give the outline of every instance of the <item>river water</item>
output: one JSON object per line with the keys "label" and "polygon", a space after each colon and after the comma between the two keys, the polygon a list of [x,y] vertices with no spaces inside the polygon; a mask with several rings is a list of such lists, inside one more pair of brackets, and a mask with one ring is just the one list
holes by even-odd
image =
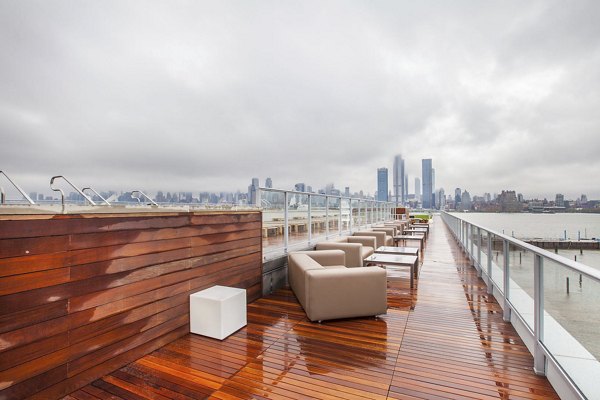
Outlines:
{"label": "river water", "polygon": [[[555,214],[527,213],[453,213],[453,215],[485,228],[520,239],[565,239],[565,231],[567,239],[573,240],[582,239],[600,239],[600,214],[559,213]],[[577,255],[577,261],[600,270],[600,251],[586,250],[581,255],[579,250],[559,250],[558,254],[573,260]]]}

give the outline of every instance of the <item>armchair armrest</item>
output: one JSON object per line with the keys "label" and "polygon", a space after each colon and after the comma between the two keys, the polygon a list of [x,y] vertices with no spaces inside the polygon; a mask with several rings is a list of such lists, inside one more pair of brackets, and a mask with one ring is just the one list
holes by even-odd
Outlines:
{"label": "armchair armrest", "polygon": [[304,251],[294,252],[294,254],[306,254],[321,265],[324,266],[335,266],[337,265],[344,266],[346,262],[346,256],[343,250],[336,249],[328,250],[320,250],[315,251]]}

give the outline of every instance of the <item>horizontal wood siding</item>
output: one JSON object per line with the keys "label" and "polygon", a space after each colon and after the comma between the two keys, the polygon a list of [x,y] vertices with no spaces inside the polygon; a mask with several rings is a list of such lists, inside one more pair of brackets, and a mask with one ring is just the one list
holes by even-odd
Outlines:
{"label": "horizontal wood siding", "polygon": [[245,288],[250,302],[261,297],[261,216],[259,212],[222,212],[217,213],[188,213],[34,216],[0,217],[0,399],[17,399],[36,395],[42,398],[59,398],[120,367],[188,333],[189,329],[189,294],[217,284]]}

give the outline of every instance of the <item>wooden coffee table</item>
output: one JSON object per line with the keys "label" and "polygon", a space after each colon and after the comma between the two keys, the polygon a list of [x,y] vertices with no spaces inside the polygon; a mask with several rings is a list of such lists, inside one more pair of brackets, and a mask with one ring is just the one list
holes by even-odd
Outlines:
{"label": "wooden coffee table", "polygon": [[379,265],[384,267],[388,270],[392,270],[396,267],[410,267],[410,288],[413,288],[414,284],[414,280],[417,276],[418,264],[418,257],[409,255],[402,255],[388,254],[376,253],[364,259],[366,265]]}

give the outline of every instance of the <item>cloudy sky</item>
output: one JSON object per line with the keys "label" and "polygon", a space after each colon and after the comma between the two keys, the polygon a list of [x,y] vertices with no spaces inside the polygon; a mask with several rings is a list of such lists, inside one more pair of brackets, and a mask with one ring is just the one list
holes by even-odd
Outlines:
{"label": "cloudy sky", "polygon": [[375,192],[377,167],[392,167],[393,156],[400,153],[406,159],[410,193],[414,191],[414,177],[421,174],[421,158],[433,158],[437,185],[448,193],[458,186],[476,194],[512,189],[529,196],[552,197],[560,191],[573,199],[585,192],[589,198],[600,198],[600,1],[433,1],[113,1],[1,0],[0,9],[0,169],[6,171],[28,191],[45,191],[52,175],[63,174],[81,186],[123,190],[132,189],[202,191],[245,189],[252,177],[272,177],[275,187],[288,188],[301,181],[318,188],[329,182],[356,191]]}

